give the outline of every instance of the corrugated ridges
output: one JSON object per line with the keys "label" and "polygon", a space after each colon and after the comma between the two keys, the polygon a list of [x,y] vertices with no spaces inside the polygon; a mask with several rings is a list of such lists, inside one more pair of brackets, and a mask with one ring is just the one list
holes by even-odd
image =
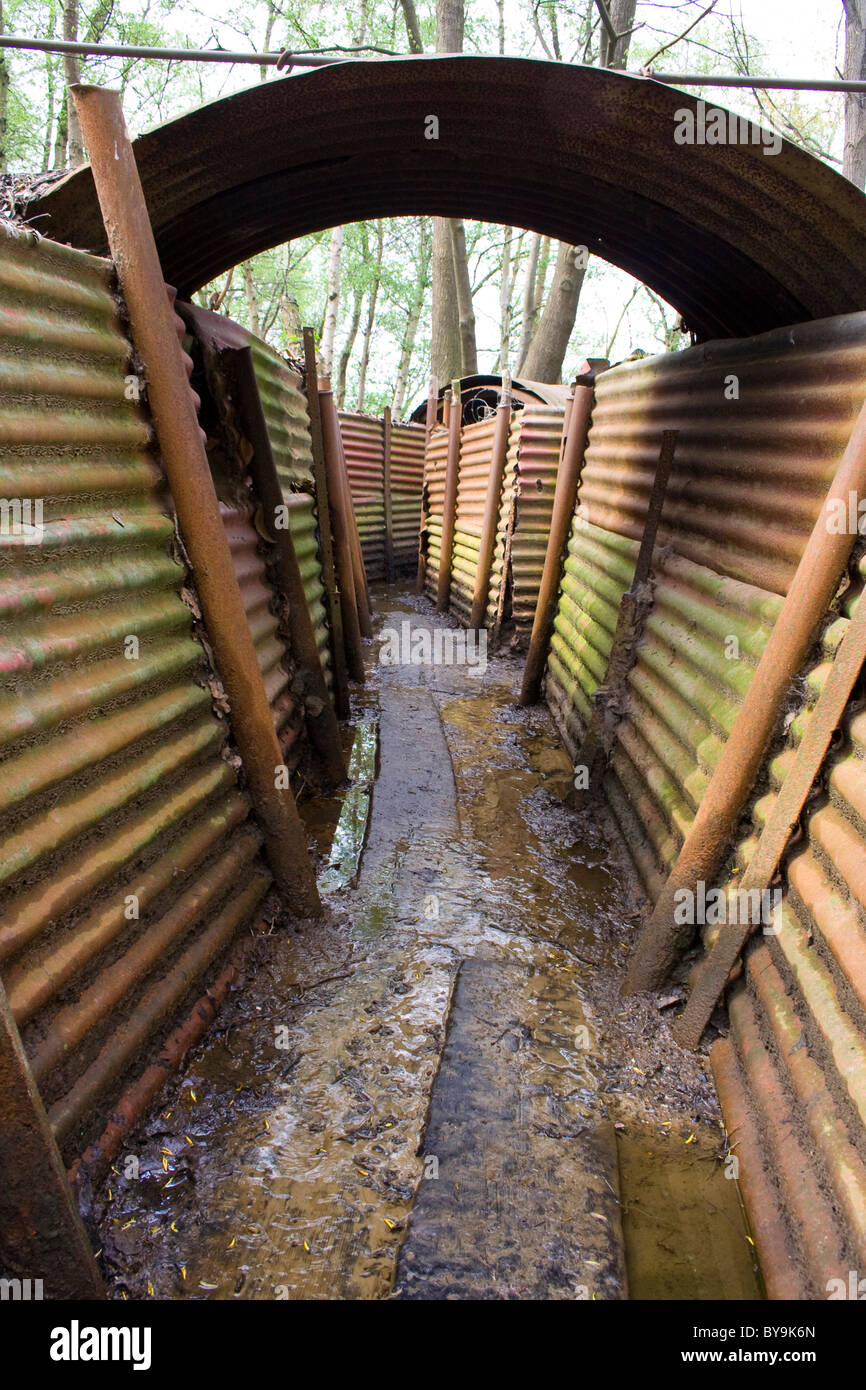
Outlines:
{"label": "corrugated ridges", "polygon": [[419,536],[424,463],[425,427],[409,423],[394,423],[392,428],[390,473],[391,477],[393,542],[394,565],[397,572],[415,570],[418,562]]}
{"label": "corrugated ridges", "polygon": [[430,599],[436,601],[441,549],[446,465],[448,448],[448,430],[438,425],[430,434],[425,456],[423,498],[424,525],[422,535],[422,545],[426,556],[425,591]]}
{"label": "corrugated ridges", "polygon": [[319,545],[312,449],[306,400],[301,389],[301,379],[289,369],[276,352],[260,340],[249,335],[255,373],[283,498],[289,509],[289,524],[300,568],[326,682],[330,689],[332,682],[328,629]]}
{"label": "corrugated ridges", "polygon": [[23,1041],[65,1156],[71,1157],[103,1127],[126,1074],[158,1046],[183,1002],[200,994],[234,935],[250,921],[269,883],[247,803],[222,752],[226,728],[214,717],[200,648],[192,637],[190,612],[179,596],[185,573],[171,556],[173,526],[159,471],[149,453],[149,428],[140,407],[124,398],[129,348],[117,324],[108,265],[32,237],[3,238],[0,247],[0,405],[8,427],[3,450],[3,496],[44,501],[42,542],[26,544],[21,536],[1,535],[0,666],[6,676],[0,707],[2,867],[0,871],[0,967]]}
{"label": "corrugated ridges", "polygon": [[382,420],[362,414],[340,411],[338,415],[353,504],[367,576],[369,580],[382,580],[385,576],[384,438]]}

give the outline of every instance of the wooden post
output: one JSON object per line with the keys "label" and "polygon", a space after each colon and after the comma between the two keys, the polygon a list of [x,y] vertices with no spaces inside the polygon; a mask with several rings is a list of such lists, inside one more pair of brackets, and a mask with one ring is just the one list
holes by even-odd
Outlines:
{"label": "wooden post", "polygon": [[390,583],[394,580],[393,508],[391,486],[392,415],[390,407],[386,405],[383,416],[383,473],[384,519],[385,532],[384,537],[385,562],[386,576]]}
{"label": "wooden post", "polygon": [[339,590],[347,667],[353,680],[364,683],[363,647],[357,608],[349,528],[346,516],[341,468],[339,424],[328,377],[322,377],[318,383],[318,399],[320,403],[324,458],[334,542],[337,581]]}
{"label": "wooden post", "polygon": [[350,712],[343,623],[334,559],[334,549],[323,444],[321,407],[319,402],[315,341],[312,328],[303,328],[303,337],[305,368],[305,389],[308,407],[323,577],[329,621],[335,708],[338,719],[348,719]]}
{"label": "wooden post", "polygon": [[416,590],[420,595],[424,593],[426,579],[427,555],[425,542],[428,520],[426,482],[428,461],[431,437],[437,421],[438,407],[438,387],[436,377],[431,377],[429,382],[425,426],[425,453],[422,483],[422,498],[419,531],[418,569],[417,573]]}
{"label": "wooden post", "polygon": [[453,544],[456,514],[462,410],[461,390],[459,378],[452,381],[450,406],[446,395],[449,432],[443,510],[441,545],[436,608],[438,612],[446,612],[449,607]]}
{"label": "wooden post", "polygon": [[586,449],[593,402],[593,388],[589,386],[575,386],[572,401],[564,422],[564,436],[557,476],[547,549],[519,700],[521,706],[533,705],[539,698],[555,617],[564,557],[573,519],[579,481]]}

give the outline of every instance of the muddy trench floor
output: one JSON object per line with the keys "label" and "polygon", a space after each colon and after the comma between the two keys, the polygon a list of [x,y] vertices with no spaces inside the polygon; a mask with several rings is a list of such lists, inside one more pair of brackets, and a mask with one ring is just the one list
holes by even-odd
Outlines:
{"label": "muddy trench floor", "polygon": [[[161,1094],[158,1107],[131,1135],[87,1209],[111,1295],[145,1299],[756,1299],[763,1294],[736,1183],[726,1180],[724,1133],[705,1055],[684,1053],[669,1036],[677,1006],[657,997],[623,1000],[619,990],[643,906],[621,851],[590,812],[577,815],[565,805],[573,770],[546,707],[517,708],[522,658],[496,654],[485,667],[379,664],[382,630],[455,626],[420,599],[392,585],[374,591],[376,637],[368,645],[368,681],[353,715],[378,722],[379,758],[358,882],[327,893],[324,921],[281,925],[253,943],[245,972],[210,1032]],[[341,805],[319,800],[303,807],[314,853],[325,863]]]}

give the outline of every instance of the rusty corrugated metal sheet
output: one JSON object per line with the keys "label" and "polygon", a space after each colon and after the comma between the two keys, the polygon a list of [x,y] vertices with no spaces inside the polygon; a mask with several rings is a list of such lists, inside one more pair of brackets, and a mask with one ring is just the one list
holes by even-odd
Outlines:
{"label": "rusty corrugated metal sheet", "polygon": [[290,690],[291,658],[278,631],[278,622],[273,610],[275,594],[268,577],[259,537],[247,510],[221,503],[220,508],[247,616],[281,748],[288,767],[293,770],[297,767],[304,728],[299,707]]}
{"label": "rusty corrugated metal sheet", "polygon": [[71,1158],[102,1128],[123,1082],[159,1046],[183,1002],[201,993],[233,938],[251,919],[271,880],[232,767],[222,756],[226,727],[215,718],[200,646],[193,640],[190,611],[181,598],[184,570],[173,556],[173,525],[160,471],[150,454],[150,431],[142,410],[123,396],[130,351],[117,322],[109,265],[32,236],[4,237],[0,262],[0,487],[6,499],[27,498],[42,502],[44,530],[39,538],[0,534],[0,665],[5,675],[0,714],[3,767],[0,824],[5,849],[0,874],[0,969],[27,1054],[64,1155]]}
{"label": "rusty corrugated metal sheet", "polygon": [[492,456],[492,449],[496,425],[495,412],[472,424],[466,425],[461,430],[454,540],[451,561],[450,607],[465,624],[469,621],[478,566],[478,556]]}
{"label": "rusty corrugated metal sheet", "polygon": [[330,648],[319,542],[312,450],[306,401],[301,388],[301,378],[290,370],[274,350],[251,335],[246,336],[252,351],[255,373],[284,500],[288,508],[289,524],[300,568],[326,682],[331,686]]}
{"label": "rusty corrugated metal sheet", "polygon": [[[861,1270],[866,1262],[866,864],[866,716],[858,699],[853,705],[823,771],[821,788],[809,805],[802,832],[783,864],[781,908],[770,933],[758,932],[747,952],[745,976],[730,994],[731,1038],[715,1045],[711,1054],[733,1152],[738,1152],[742,1131],[761,1135],[748,1160],[759,1170],[754,1195],[746,1194],[749,1216],[774,1297],[827,1298],[829,1280],[838,1279],[849,1297],[849,1270]],[[851,592],[839,619],[828,628],[818,660],[805,679],[806,701],[769,765],[769,787],[754,803],[753,828],[736,847],[728,891],[736,886],[737,872],[745,869],[791,764],[866,575],[866,561],[860,560],[860,584]],[[705,928],[708,944],[717,928]]]}
{"label": "rusty corrugated metal sheet", "polygon": [[534,403],[525,407],[518,415],[520,431],[513,486],[516,490],[516,508],[511,549],[512,595],[511,608],[519,642],[527,641],[534,619],[549,534],[564,419],[564,406]]}
{"label": "rusty corrugated metal sheet", "polygon": [[423,520],[421,542],[426,559],[425,580],[425,592],[432,601],[436,602],[441,549],[446,468],[448,448],[448,430],[438,425],[430,434],[425,454],[423,496]]}
{"label": "rusty corrugated metal sheet", "polygon": [[866,313],[800,325],[743,342],[715,343],[618,366],[599,375],[586,460],[580,483],[578,513],[595,527],[640,539],[663,429],[678,429],[679,437],[659,531],[659,544],[674,543],[682,555],[735,578],[784,594],[821,506],[861,402],[866,371]]}
{"label": "rusty corrugated metal sheet", "polygon": [[384,441],[382,420],[368,415],[343,411],[338,414],[353,504],[367,576],[369,580],[382,580],[386,574],[384,484]]}
{"label": "rusty corrugated metal sheet", "polygon": [[390,474],[391,482],[394,568],[397,573],[415,571],[418,562],[419,536],[424,467],[425,427],[409,423],[394,423],[392,429]]}
{"label": "rusty corrugated metal sheet", "polygon": [[[206,105],[136,140],[134,147],[165,277],[188,293],[267,247],[339,223],[386,216],[437,213],[536,229],[566,243],[575,240],[575,209],[580,209],[579,234],[589,249],[648,284],[677,309],[700,337],[745,335],[783,324],[860,310],[866,281],[866,199],[852,184],[804,150],[783,141],[780,153],[768,159],[761,144],[679,145],[673,139],[678,110],[697,111],[697,97],[641,78],[589,67],[516,58],[424,56],[378,62],[344,62],[254,87]],[[57,183],[27,211],[47,234],[90,250],[104,249],[104,233],[88,167]],[[418,159],[418,132],[427,111],[436,111],[443,131],[459,131],[462,149],[484,151],[483,158],[456,159],[450,140],[430,141]]]}

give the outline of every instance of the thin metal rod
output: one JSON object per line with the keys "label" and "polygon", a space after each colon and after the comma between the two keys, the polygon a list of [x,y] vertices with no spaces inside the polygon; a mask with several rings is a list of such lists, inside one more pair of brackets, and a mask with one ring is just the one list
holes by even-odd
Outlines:
{"label": "thin metal rod", "polygon": [[0,48],[100,57],[132,57],[152,60],[246,64],[288,67],[294,66],[313,67],[325,66],[345,59],[291,53],[271,52],[260,53],[245,51],[240,52],[218,49],[166,48],[141,45],[89,43],[54,39],[36,39],[19,36],[2,35],[0,39]]}
{"label": "thin metal rod", "polygon": [[[129,57],[165,61],[266,65],[285,69],[293,67],[317,68],[348,60],[345,56],[326,57],[288,52],[234,52],[230,50],[169,48],[122,44],[102,44],[2,35],[0,39],[0,48],[99,57]],[[838,79],[784,78],[736,74],[714,75],[696,73],[660,73],[649,70],[624,75],[645,77],[663,84],[678,86],[699,86],[840,92],[866,92],[866,81]],[[383,57],[424,58],[430,55],[400,54],[370,49]],[[615,34],[612,24],[609,31],[612,40],[623,37]],[[586,65],[568,64],[574,68]],[[350,54],[357,50],[345,50]]]}
{"label": "thin metal rod", "polygon": [[679,87],[694,86],[741,88],[754,88],[762,90],[796,90],[838,92],[866,92],[866,82],[857,80],[835,79],[785,78],[736,74],[714,75],[687,73],[662,73],[649,70],[635,75],[646,77],[655,82]]}
{"label": "thin metal rod", "polygon": [[249,793],[262,829],[268,861],[278,887],[291,908],[301,915],[319,916],[322,909],[302,825],[291,788],[276,785],[284,761],[228,543],[173,320],[134,155],[125,126],[119,92],[78,83],[70,88],[79,114],[114,265],[129,316],[134,344],[144,363],[150,407],[161,456],[191,564],[219,674],[229,698],[232,731],[245,771]]}

